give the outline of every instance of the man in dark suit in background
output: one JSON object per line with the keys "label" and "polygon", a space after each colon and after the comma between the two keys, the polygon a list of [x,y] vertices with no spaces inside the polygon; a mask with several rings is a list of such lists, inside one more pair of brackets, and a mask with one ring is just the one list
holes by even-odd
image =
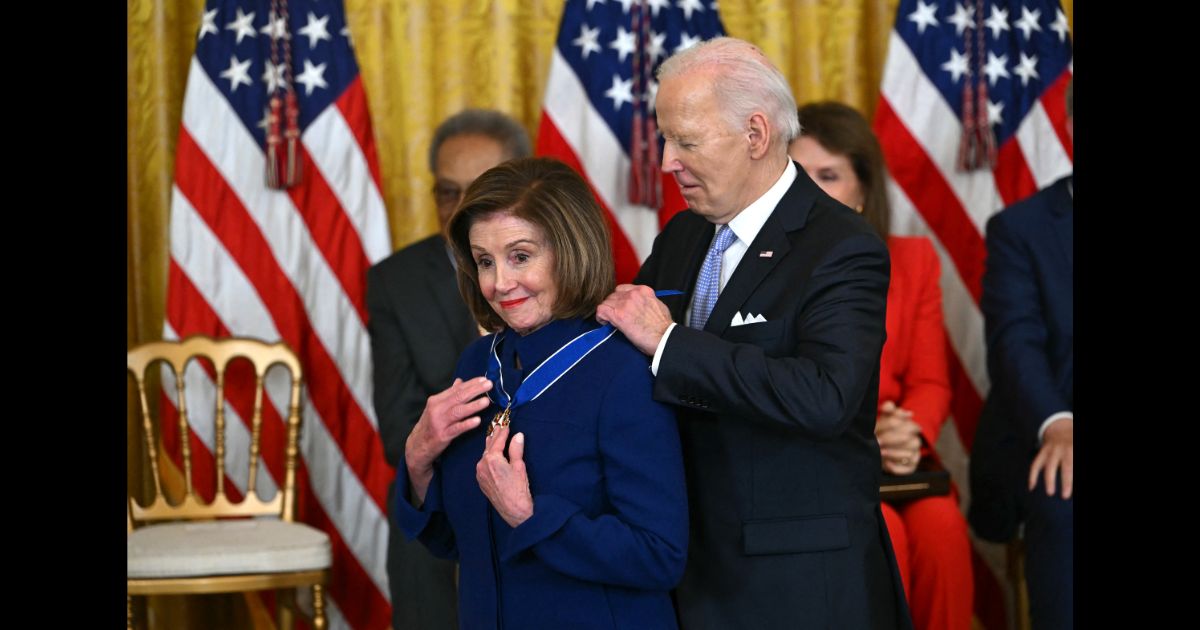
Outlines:
{"label": "man in dark suit in background", "polygon": [[[469,185],[485,171],[509,159],[530,156],[532,146],[522,125],[498,111],[466,110],[447,119],[435,131],[429,151],[429,165],[435,179],[434,194],[438,211],[439,233],[400,250],[369,269],[367,280],[367,301],[374,373],[374,405],[388,463],[395,467],[402,456],[408,436],[421,414],[428,397],[449,387],[458,357],[466,346],[478,336],[478,330],[459,294],[451,256],[441,232]],[[457,628],[457,599],[455,591],[454,563],[433,557],[419,542],[406,540],[391,514],[394,492],[391,487],[388,500],[389,534],[387,565],[395,630],[436,630]]]}
{"label": "man in dark suit in background", "polygon": [[[656,108],[664,144],[663,170],[674,175],[691,210],[677,214],[662,231],[636,280],[639,285],[622,285],[598,308],[598,317],[615,325],[653,361],[656,400],[677,405],[688,481],[691,528],[688,564],[675,596],[683,628],[911,628],[911,621],[880,507],[881,460],[874,431],[889,268],[887,247],[858,214],[829,197],[788,158],[787,146],[799,131],[795,101],[785,78],[755,46],[740,40],[719,37],[679,53],[660,66]],[[655,299],[652,289],[685,291],[683,295]]]}
{"label": "man in dark suit in background", "polygon": [[[1068,176],[990,218],[986,228],[987,255],[981,303],[985,321],[991,389],[978,425],[970,466],[972,498],[968,518],[977,535],[1000,543],[1011,540],[1021,519],[1025,522],[1026,570],[1031,619],[1034,630],[1071,629],[1073,623],[1073,177]],[[1067,132],[1073,142],[1073,89],[1067,85]]]}

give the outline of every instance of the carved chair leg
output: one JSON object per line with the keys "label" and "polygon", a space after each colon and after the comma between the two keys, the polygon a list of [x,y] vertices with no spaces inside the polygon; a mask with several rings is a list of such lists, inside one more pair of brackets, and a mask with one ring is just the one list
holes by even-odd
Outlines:
{"label": "carved chair leg", "polygon": [[314,584],[312,588],[313,598],[313,626],[314,630],[325,630],[327,627],[323,599],[324,597],[322,584]]}
{"label": "carved chair leg", "polygon": [[1008,564],[1007,571],[1014,598],[1015,618],[1015,627],[1019,630],[1030,630],[1031,626],[1027,585],[1025,573],[1025,547],[1023,538],[1019,536],[1008,543],[1007,550],[1007,558]]}
{"label": "carved chair leg", "polygon": [[293,610],[295,605],[294,590],[293,586],[276,590],[276,604],[278,619],[278,630],[290,630],[294,629]]}

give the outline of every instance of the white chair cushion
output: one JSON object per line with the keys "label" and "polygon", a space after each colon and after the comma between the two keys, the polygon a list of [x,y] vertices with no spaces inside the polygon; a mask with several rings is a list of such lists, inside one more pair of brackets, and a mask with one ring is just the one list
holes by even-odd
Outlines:
{"label": "white chair cushion", "polygon": [[264,519],[240,519],[236,520],[170,523],[149,525],[130,532],[127,541],[127,574],[129,578],[155,578],[285,572],[328,568],[331,564],[331,547],[327,534],[304,524]]}

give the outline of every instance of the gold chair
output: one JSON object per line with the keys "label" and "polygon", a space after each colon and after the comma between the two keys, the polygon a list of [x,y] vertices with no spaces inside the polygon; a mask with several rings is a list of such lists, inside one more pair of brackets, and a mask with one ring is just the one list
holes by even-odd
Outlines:
{"label": "gold chair", "polygon": [[[328,535],[307,525],[293,522],[302,371],[298,358],[285,344],[238,338],[217,340],[204,336],[194,336],[179,342],[159,341],[138,346],[127,353],[127,370],[135,376],[141,409],[140,425],[154,485],[154,501],[143,506],[132,494],[128,496],[127,583],[127,626],[133,628],[133,595],[228,593],[276,589],[279,628],[291,628],[295,587],[311,587],[312,603],[311,625],[318,630],[325,629],[324,592],[332,559]],[[193,487],[193,455],[188,443],[188,399],[185,395],[185,366],[197,356],[211,359],[214,387],[213,460],[216,476],[213,502],[205,503]],[[248,359],[255,373],[253,412],[249,430],[248,482],[243,500],[234,504],[225,492],[227,431],[226,422],[226,369],[234,358]],[[166,362],[174,375],[185,492],[181,502],[173,505],[164,493],[155,428],[147,398],[146,371],[156,362]],[[264,379],[269,367],[280,363],[290,371],[290,391],[285,432],[283,483],[269,500],[259,497],[257,476],[261,451]]]}
{"label": "gold chair", "polygon": [[1023,535],[1024,525],[1020,525],[1016,536],[1007,544],[1006,549],[1007,568],[1006,573],[1013,596],[1014,604],[1015,626],[1016,630],[1031,630],[1031,624],[1028,593],[1025,571],[1025,561],[1026,553]]}

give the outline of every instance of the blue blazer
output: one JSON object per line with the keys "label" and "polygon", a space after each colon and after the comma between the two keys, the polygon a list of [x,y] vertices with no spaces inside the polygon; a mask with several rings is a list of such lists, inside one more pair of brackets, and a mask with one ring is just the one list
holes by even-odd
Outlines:
{"label": "blue blazer", "polygon": [[[486,424],[501,409],[494,403],[480,415],[485,423],[455,440],[440,457],[424,503],[419,510],[412,506],[406,467],[402,461],[397,471],[398,517],[407,536],[419,538],[434,554],[460,561],[459,615],[462,628],[675,628],[676,622],[669,592],[681,578],[686,557],[688,531],[686,494],[680,443],[673,410],[652,400],[653,382],[646,358],[618,332],[589,354],[534,401],[513,410],[511,432],[526,435],[525,459],[534,501],[534,515],[516,529],[505,524],[478,487],[475,467],[484,449]],[[498,347],[505,384],[511,397],[522,377],[570,339],[598,326],[593,320],[557,320],[524,337],[507,330]],[[485,374],[493,335],[475,341],[462,355],[455,376],[465,380]],[[514,351],[525,371],[515,369]]]}
{"label": "blue blazer", "polygon": [[1038,447],[1037,432],[1043,421],[1055,412],[1073,410],[1073,206],[1069,175],[1047,188],[991,217],[986,228],[987,257],[981,306],[985,319],[988,371],[992,386],[977,428],[971,459],[972,507],[968,517],[978,534],[988,540],[1005,541],[1011,538],[1022,515],[1027,469]]}

